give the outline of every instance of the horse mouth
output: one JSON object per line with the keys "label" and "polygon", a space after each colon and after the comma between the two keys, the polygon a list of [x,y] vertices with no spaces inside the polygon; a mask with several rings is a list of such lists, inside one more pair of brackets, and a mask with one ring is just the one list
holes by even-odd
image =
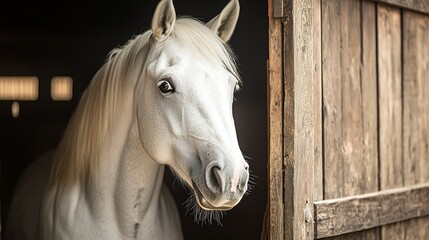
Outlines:
{"label": "horse mouth", "polygon": [[213,206],[201,192],[193,180],[192,181],[192,186],[194,190],[196,198],[197,201],[201,208],[205,210],[212,211],[218,210],[219,211],[226,211],[231,209],[231,207],[227,207],[223,206],[221,207],[217,207]]}

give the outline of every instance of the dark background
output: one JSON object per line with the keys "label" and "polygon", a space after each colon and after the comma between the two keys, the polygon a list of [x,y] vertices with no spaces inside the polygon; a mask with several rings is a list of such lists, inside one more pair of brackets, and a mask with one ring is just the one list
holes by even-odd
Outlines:
{"label": "dark background", "polygon": [[[92,77],[101,66],[110,50],[125,43],[133,36],[149,29],[152,16],[158,0],[111,0],[107,1],[71,0],[18,0],[10,1],[0,0],[0,76],[37,76],[39,80],[39,100],[32,102],[20,102],[20,117],[14,120],[11,115],[11,101],[0,101],[0,147],[1,169],[1,210],[2,229],[5,229],[8,210],[14,187],[21,171],[34,159],[57,145],[83,91],[89,83]],[[266,60],[268,56],[267,5],[266,1],[242,1],[240,18],[230,44],[238,56],[239,67],[244,81],[244,87],[236,95],[234,113],[239,141],[243,153],[252,158],[249,162],[252,172],[256,177],[256,185],[250,195],[244,197],[239,205],[227,213],[222,222],[223,226],[198,225],[193,222],[193,216],[185,213],[184,203],[188,194],[177,184],[173,184],[173,177],[168,173],[166,178],[178,204],[186,239],[259,239],[261,232],[267,192],[266,187],[267,136],[266,129]],[[192,16],[204,21],[208,21],[219,13],[229,0],[175,0],[175,7],[178,15]],[[54,102],[50,96],[50,81],[52,76],[69,76],[73,77],[73,99],[68,102]]]}

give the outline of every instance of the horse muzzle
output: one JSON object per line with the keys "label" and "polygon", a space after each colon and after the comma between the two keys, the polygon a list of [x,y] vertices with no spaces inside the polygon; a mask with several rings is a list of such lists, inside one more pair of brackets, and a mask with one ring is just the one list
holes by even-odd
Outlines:
{"label": "horse muzzle", "polygon": [[208,164],[201,175],[198,179],[199,181],[192,180],[192,186],[194,190],[197,201],[201,208],[208,210],[219,210],[224,211],[229,210],[239,203],[248,187],[249,174],[248,165],[242,158],[237,164],[227,164],[221,161],[215,161]]}

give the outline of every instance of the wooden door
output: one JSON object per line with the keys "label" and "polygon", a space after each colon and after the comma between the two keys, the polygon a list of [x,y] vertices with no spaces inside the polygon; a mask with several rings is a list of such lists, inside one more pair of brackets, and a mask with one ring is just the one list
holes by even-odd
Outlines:
{"label": "wooden door", "polygon": [[266,222],[267,236],[271,239],[307,239],[332,237],[336,239],[429,239],[429,41],[429,1],[413,1],[391,0],[376,1],[362,0],[269,0],[269,24],[270,52],[268,64],[269,106],[269,203]]}

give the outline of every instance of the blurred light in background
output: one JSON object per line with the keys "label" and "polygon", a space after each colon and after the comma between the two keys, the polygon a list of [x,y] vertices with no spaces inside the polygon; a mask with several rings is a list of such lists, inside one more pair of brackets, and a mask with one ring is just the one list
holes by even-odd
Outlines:
{"label": "blurred light in background", "polygon": [[71,77],[67,76],[56,76],[52,78],[51,83],[51,96],[53,100],[58,101],[68,101],[72,99],[73,93],[73,80]]}
{"label": "blurred light in background", "polygon": [[14,118],[18,118],[19,116],[20,111],[20,107],[18,102],[15,101],[12,103],[11,110],[12,115]]}
{"label": "blurred light in background", "polygon": [[15,100],[34,101],[38,99],[39,78],[33,76],[0,76],[0,100]]}

